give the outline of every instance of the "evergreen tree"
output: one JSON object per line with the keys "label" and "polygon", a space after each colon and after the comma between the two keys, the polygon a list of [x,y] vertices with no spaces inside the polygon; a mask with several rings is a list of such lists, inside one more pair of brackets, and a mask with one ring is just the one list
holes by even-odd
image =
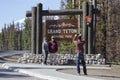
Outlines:
{"label": "evergreen tree", "polygon": [[23,42],[23,46],[24,50],[30,50],[31,48],[31,20],[32,19],[29,18],[25,19],[25,22],[23,32],[22,31],[23,37],[22,35]]}

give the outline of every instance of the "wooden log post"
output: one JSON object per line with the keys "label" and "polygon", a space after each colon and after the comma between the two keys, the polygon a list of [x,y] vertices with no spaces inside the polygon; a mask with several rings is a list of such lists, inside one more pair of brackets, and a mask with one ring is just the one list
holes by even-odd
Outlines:
{"label": "wooden log post", "polygon": [[31,35],[31,52],[32,54],[36,54],[36,24],[37,12],[37,8],[36,7],[32,7],[32,22]]}
{"label": "wooden log post", "polygon": [[[91,18],[91,22],[88,28],[88,54],[92,54],[93,52],[93,44],[92,46],[93,42],[93,31],[92,20]],[[89,15],[92,19],[92,6],[90,4],[89,11]]]}
{"label": "wooden log post", "polygon": [[36,45],[36,54],[41,54],[42,52],[42,4],[40,2],[37,6],[37,32]]}
{"label": "wooden log post", "polygon": [[[69,10],[42,10],[42,16],[46,16],[59,15],[74,15],[72,14],[76,15],[79,15],[83,13],[83,10],[81,9],[73,9]],[[26,13],[26,17],[31,17],[32,14],[31,11],[27,11]]]}
{"label": "wooden log post", "polygon": [[86,41],[86,43],[84,47],[84,53],[87,54],[88,54],[88,26],[86,24],[85,17],[88,16],[88,2],[83,2],[83,37]]}
{"label": "wooden log post", "polygon": [[93,19],[93,54],[96,54],[96,12],[94,12],[97,8],[97,0],[93,0],[92,2],[93,8],[93,15],[92,13]]}

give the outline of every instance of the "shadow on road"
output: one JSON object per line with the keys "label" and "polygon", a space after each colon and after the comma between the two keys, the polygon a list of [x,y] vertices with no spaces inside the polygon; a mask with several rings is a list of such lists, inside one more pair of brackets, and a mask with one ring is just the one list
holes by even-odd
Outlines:
{"label": "shadow on road", "polygon": [[17,73],[10,70],[2,69],[0,69],[0,77],[3,78],[15,78],[28,77],[28,76],[20,74]]}

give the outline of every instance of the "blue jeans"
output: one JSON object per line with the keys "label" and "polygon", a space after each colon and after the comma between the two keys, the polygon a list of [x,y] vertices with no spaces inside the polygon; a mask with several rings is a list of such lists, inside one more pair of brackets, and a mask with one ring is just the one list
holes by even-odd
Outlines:
{"label": "blue jeans", "polygon": [[82,64],[83,68],[83,71],[86,76],[87,74],[86,63],[85,62],[84,55],[81,53],[77,53],[76,56],[76,63],[77,69],[77,73],[80,74],[80,59]]}
{"label": "blue jeans", "polygon": [[47,63],[48,51],[44,51],[46,52],[43,52],[43,63],[46,64],[47,64]]}

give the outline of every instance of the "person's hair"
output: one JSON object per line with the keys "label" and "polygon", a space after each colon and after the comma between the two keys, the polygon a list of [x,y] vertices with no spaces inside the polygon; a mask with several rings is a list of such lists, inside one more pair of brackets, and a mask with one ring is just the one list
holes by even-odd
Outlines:
{"label": "person's hair", "polygon": [[76,37],[80,40],[81,40],[82,36],[80,36]]}
{"label": "person's hair", "polygon": [[51,35],[51,39],[54,39],[56,37],[52,36]]}

